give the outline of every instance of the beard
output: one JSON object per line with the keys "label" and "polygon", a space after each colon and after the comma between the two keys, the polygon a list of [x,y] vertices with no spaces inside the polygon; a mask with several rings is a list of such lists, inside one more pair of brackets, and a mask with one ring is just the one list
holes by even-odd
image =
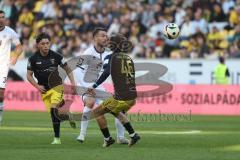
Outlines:
{"label": "beard", "polygon": [[0,30],[3,30],[5,26],[2,24],[0,24]]}

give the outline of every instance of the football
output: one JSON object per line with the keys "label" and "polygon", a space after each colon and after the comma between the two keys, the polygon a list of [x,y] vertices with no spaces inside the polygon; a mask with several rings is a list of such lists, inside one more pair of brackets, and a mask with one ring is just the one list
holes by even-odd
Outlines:
{"label": "football", "polygon": [[180,30],[178,25],[174,23],[168,23],[163,29],[163,34],[166,38],[171,39],[175,39],[179,36]]}

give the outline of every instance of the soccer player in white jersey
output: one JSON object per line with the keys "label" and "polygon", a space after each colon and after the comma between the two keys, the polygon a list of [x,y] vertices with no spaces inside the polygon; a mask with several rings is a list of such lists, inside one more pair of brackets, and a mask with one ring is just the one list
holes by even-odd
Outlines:
{"label": "soccer player in white jersey", "polygon": [[[94,78],[94,75],[88,75],[90,74],[94,74],[89,67],[90,67],[94,70],[98,70],[100,65],[100,71],[101,69],[103,72],[104,64],[108,64],[108,58],[110,57],[111,51],[107,51],[106,48],[108,42],[107,31],[103,28],[96,28],[93,32],[93,44],[89,48],[84,51],[83,56],[91,56],[96,58],[100,60],[99,62],[92,60],[87,64],[89,65],[82,65],[78,66],[78,68],[74,70],[74,72],[78,86],[80,86],[88,88],[94,84],[96,79],[101,75],[101,71]],[[87,132],[87,128],[89,123],[88,118],[86,118],[95,104],[98,105],[103,101],[97,97],[95,97],[92,95],[87,94],[83,94],[82,97],[83,103],[84,101],[84,106],[83,110],[79,136],[77,137],[77,141],[83,143]],[[119,120],[116,117],[115,122],[117,133],[117,142],[120,144],[128,144],[128,141],[124,136],[125,129]],[[96,88],[96,89],[101,91],[105,91],[104,87],[101,85]],[[89,78],[85,78],[87,74]]]}
{"label": "soccer player in white jersey", "polygon": [[[5,26],[6,20],[4,11],[0,10],[0,123],[1,125],[3,114],[3,109],[4,93],[6,85],[7,77],[10,65],[15,65],[19,56],[22,52],[23,48],[20,42],[19,38],[17,34],[14,30],[7,26]],[[11,55],[11,47],[12,43],[15,47],[14,54]]]}

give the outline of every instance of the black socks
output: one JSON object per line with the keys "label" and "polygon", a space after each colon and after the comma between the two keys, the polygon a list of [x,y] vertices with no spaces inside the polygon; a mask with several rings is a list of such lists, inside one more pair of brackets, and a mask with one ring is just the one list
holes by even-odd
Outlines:
{"label": "black socks", "polygon": [[54,133],[56,138],[59,138],[60,136],[60,120],[58,116],[58,110],[55,108],[51,108],[50,112],[51,112],[52,123],[53,125]]}

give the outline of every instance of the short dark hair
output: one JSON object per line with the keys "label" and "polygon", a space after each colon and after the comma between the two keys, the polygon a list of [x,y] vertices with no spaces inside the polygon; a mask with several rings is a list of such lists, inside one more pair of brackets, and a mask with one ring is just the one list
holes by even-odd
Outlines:
{"label": "short dark hair", "polygon": [[51,41],[51,38],[49,34],[42,32],[44,33],[40,33],[36,38],[36,43],[38,43],[43,39],[49,39],[47,40]]}
{"label": "short dark hair", "polygon": [[109,39],[111,43],[112,42],[113,42],[117,44],[120,44],[125,40],[127,39],[121,34],[114,34],[112,35],[111,35]]}
{"label": "short dark hair", "polygon": [[102,27],[98,27],[94,29],[92,35],[93,33],[93,37],[95,37],[95,35],[101,31],[107,32],[107,29]]}
{"label": "short dark hair", "polygon": [[126,47],[130,47],[131,44],[124,35],[120,34],[114,34],[110,36],[109,41],[109,47],[111,51],[118,52],[124,52],[128,50]]}
{"label": "short dark hair", "polygon": [[2,10],[0,10],[0,14],[4,14],[6,13]]}
{"label": "short dark hair", "polygon": [[222,56],[219,57],[219,62],[223,64],[225,62],[225,58]]}

